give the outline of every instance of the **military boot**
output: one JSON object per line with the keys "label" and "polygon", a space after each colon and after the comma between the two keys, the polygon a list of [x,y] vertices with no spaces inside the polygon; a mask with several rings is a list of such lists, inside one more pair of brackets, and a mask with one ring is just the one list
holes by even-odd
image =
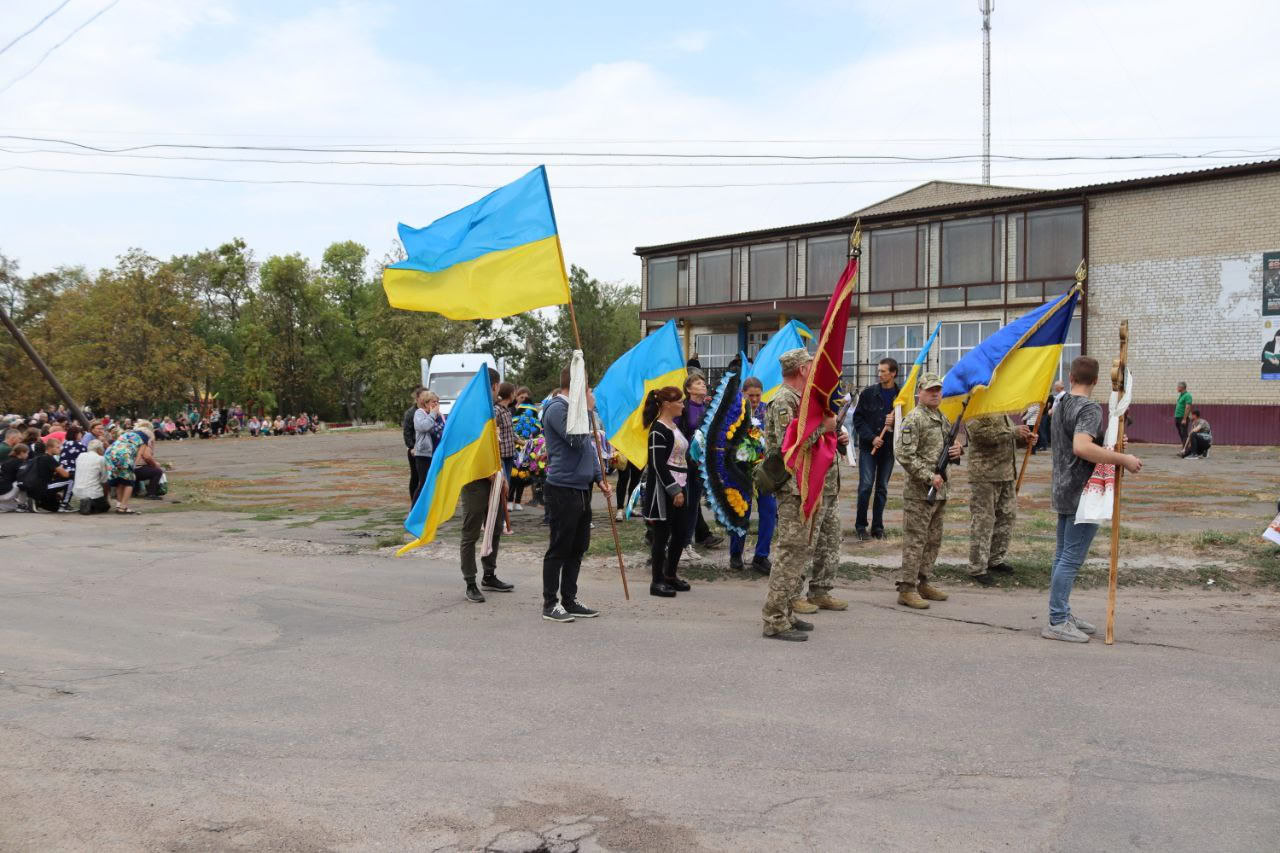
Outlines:
{"label": "military boot", "polygon": [[834,597],[828,591],[816,596],[811,593],[807,599],[808,603],[815,606],[820,609],[842,611],[848,609],[848,602]]}
{"label": "military boot", "polygon": [[900,605],[915,609],[927,609],[931,606],[918,593],[915,585],[903,584],[899,588],[899,592],[897,602]]}
{"label": "military boot", "polygon": [[793,612],[801,614],[812,614],[818,612],[819,608],[814,604],[805,598],[801,597],[793,600],[792,604]]}
{"label": "military boot", "polygon": [[928,601],[945,601],[949,598],[948,594],[931,585],[926,581],[920,581],[917,586],[917,590],[919,597]]}

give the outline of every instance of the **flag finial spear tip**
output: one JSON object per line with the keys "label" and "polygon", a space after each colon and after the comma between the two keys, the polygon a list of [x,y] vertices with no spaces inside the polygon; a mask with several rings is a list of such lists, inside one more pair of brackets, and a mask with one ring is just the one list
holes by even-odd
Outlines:
{"label": "flag finial spear tip", "polygon": [[861,253],[862,229],[860,217],[856,222],[850,238],[849,247],[849,257],[859,257]]}
{"label": "flag finial spear tip", "polygon": [[1078,285],[1083,284],[1087,277],[1087,268],[1085,260],[1082,259],[1079,264],[1075,273],[1075,279]]}

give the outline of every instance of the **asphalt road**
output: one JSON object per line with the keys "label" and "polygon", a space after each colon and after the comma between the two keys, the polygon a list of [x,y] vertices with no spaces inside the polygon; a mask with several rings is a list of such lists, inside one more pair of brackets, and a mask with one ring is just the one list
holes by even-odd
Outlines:
{"label": "asphalt road", "polygon": [[[502,571],[518,588],[481,606],[462,601],[456,559],[443,548],[396,560],[379,553],[316,553],[221,535],[214,514],[184,513],[135,517],[6,516],[0,522],[0,847],[6,850],[608,849],[613,850],[1272,850],[1280,833],[1280,597],[1267,594],[1122,591],[1119,644],[1077,646],[1041,640],[1044,593],[962,590],[924,615],[894,608],[892,591],[867,584],[848,591],[850,611],[818,614],[811,643],[791,644],[760,639],[763,581],[701,583],[675,600],[651,599],[638,579],[626,603],[606,559],[584,571],[582,599],[603,610],[603,618],[560,626],[539,619],[538,564],[529,553],[507,557]],[[1076,612],[1101,621],[1103,592],[1077,593]]]}

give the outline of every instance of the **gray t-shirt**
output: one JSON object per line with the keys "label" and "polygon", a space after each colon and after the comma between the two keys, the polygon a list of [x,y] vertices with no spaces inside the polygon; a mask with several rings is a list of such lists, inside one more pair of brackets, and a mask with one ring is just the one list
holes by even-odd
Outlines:
{"label": "gray t-shirt", "polygon": [[1068,393],[1060,399],[1054,409],[1051,420],[1052,474],[1052,489],[1051,504],[1054,511],[1060,514],[1075,514],[1084,487],[1096,464],[1085,460],[1074,453],[1073,442],[1076,432],[1090,435],[1095,444],[1101,444],[1103,433],[1102,410],[1100,405],[1089,398]]}

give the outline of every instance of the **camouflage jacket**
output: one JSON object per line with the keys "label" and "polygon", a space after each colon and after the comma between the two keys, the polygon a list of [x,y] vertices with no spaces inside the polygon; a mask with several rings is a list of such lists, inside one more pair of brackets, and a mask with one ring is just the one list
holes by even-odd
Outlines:
{"label": "camouflage jacket", "polygon": [[[931,484],[934,471],[952,425],[939,410],[916,406],[902,421],[895,453],[907,475],[903,493],[905,499],[925,499]],[[946,499],[948,483],[945,483],[937,495],[938,499]]]}
{"label": "camouflage jacket", "polygon": [[[792,388],[784,384],[767,406],[764,427],[764,443],[767,450],[782,449],[788,425],[797,416],[800,404],[800,395]],[[838,494],[839,483],[838,458],[832,464],[826,475],[823,491],[824,496],[834,496]],[[787,495],[798,495],[799,491],[796,479],[793,475],[780,492]],[[813,444],[817,436],[823,433],[820,426],[809,443]]]}
{"label": "camouflage jacket", "polygon": [[994,482],[1010,481],[1016,479],[1016,446],[1026,442],[1018,440],[1013,424],[1008,415],[991,415],[973,419],[966,424],[969,447],[969,481]]}

